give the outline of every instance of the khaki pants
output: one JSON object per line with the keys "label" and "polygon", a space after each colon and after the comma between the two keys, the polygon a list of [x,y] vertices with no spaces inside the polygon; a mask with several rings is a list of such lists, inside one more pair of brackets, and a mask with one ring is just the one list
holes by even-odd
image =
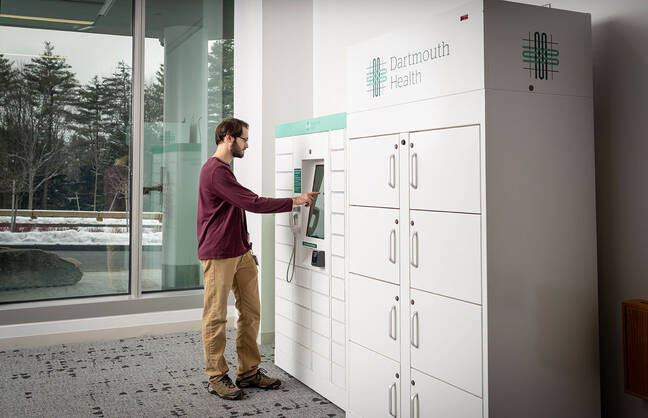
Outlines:
{"label": "khaki pants", "polygon": [[260,323],[260,302],[258,288],[258,271],[251,253],[247,253],[241,256],[232,258],[201,260],[204,271],[204,306],[202,324],[202,332],[207,374],[210,382],[217,381],[230,371],[223,355],[226,343],[227,301],[230,289],[233,290],[236,300],[235,305],[239,314],[237,325],[236,347],[238,356],[238,364],[237,377],[242,378],[255,374],[260,361],[260,355],[256,340]]}

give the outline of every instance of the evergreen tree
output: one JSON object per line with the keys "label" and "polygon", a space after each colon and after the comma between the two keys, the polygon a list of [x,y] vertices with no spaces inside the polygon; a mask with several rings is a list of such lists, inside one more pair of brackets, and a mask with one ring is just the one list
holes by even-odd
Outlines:
{"label": "evergreen tree", "polygon": [[145,87],[144,96],[144,119],[148,122],[163,122],[164,110],[164,64],[160,64],[160,66],[155,74],[155,78],[152,83],[147,84]]}
{"label": "evergreen tree", "polygon": [[47,195],[47,182],[59,174],[64,165],[63,153],[69,123],[72,118],[71,107],[75,102],[77,82],[64,57],[53,55],[54,45],[45,41],[45,48],[41,57],[33,58],[24,68],[22,73],[28,108],[28,119],[22,137],[19,142],[20,148],[16,157],[22,162],[27,178],[28,208],[32,210],[34,193],[43,185],[43,205],[46,209]]}
{"label": "evergreen tree", "polygon": [[210,132],[225,118],[233,116],[233,92],[234,70],[234,43],[233,39],[216,40],[211,43],[210,51],[208,57],[208,120]]}
{"label": "evergreen tree", "polygon": [[145,132],[145,137],[147,141],[145,145],[145,160],[147,153],[150,153],[150,147],[161,142],[164,131],[163,119],[164,121],[164,64],[160,64],[153,81],[145,84],[144,97],[144,110]]}
{"label": "evergreen tree", "polygon": [[90,82],[79,90],[78,102],[76,103],[77,111],[75,118],[77,123],[76,130],[75,147],[81,150],[80,154],[84,160],[89,162],[93,173],[92,211],[97,211],[97,199],[99,183],[99,178],[106,164],[106,157],[109,150],[110,140],[108,133],[108,126],[107,103],[109,99],[105,94],[105,86],[96,75]]}
{"label": "evergreen tree", "polygon": [[13,152],[12,141],[9,130],[9,123],[8,118],[10,114],[9,107],[10,99],[14,92],[17,80],[17,72],[12,66],[11,62],[0,53],[0,207],[11,207],[11,194],[13,182],[15,178],[14,168],[9,156]]}
{"label": "evergreen tree", "polygon": [[6,101],[11,93],[17,81],[17,70],[14,69],[9,59],[5,58],[3,54],[0,54],[0,116],[2,116],[5,112]]}
{"label": "evergreen tree", "polygon": [[106,113],[108,117],[107,131],[110,136],[110,149],[108,157],[112,160],[129,155],[130,126],[131,104],[131,68],[124,62],[120,60],[115,71],[111,76],[105,78],[103,84],[106,97],[109,98],[107,102]]}

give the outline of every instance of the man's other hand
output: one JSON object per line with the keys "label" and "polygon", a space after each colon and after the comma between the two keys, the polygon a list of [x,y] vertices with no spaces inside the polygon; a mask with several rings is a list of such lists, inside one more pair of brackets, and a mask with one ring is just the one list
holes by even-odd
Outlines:
{"label": "man's other hand", "polygon": [[311,206],[314,202],[315,196],[319,194],[319,192],[310,192],[308,193],[304,193],[299,196],[292,198],[293,202],[293,206],[305,205],[307,207]]}

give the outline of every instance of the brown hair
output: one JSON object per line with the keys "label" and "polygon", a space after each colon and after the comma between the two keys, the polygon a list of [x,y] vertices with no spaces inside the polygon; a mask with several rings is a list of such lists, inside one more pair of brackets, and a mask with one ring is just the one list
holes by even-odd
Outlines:
{"label": "brown hair", "polygon": [[235,138],[240,136],[243,132],[243,128],[249,128],[248,123],[239,119],[233,118],[226,118],[218,125],[215,131],[215,140],[217,145],[223,141],[227,135],[229,135]]}

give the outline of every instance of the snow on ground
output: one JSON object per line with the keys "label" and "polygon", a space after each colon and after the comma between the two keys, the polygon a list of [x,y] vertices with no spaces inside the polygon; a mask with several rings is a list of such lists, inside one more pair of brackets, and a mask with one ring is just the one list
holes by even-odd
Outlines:
{"label": "snow on ground", "polygon": [[[17,217],[17,224],[31,224],[44,227],[49,224],[69,225],[69,229],[60,226],[54,227],[50,230],[40,230],[36,228],[27,232],[11,232],[7,230],[0,230],[0,245],[111,245],[129,245],[129,233],[126,227],[126,219],[104,219],[104,221],[98,221],[94,218],[60,217],[40,217],[34,220],[27,217]],[[162,232],[154,232],[162,230],[162,223],[154,219],[144,219],[144,224],[147,228],[143,228],[143,245],[162,245]],[[7,224],[11,223],[11,218],[6,216],[0,216],[0,224]],[[118,225],[124,225],[124,227],[106,227],[105,224]],[[90,227],[84,227],[74,226],[79,224],[86,225],[98,225]]]}
{"label": "snow on ground", "polygon": [[[21,224],[36,224],[40,225],[45,224],[72,224],[95,225],[100,226],[108,224],[113,225],[127,225],[127,219],[108,218],[104,218],[103,221],[97,221],[96,218],[74,217],[39,217],[35,220],[25,216],[16,216],[16,223]],[[142,223],[146,226],[162,226],[162,223],[156,219],[144,219]],[[0,224],[11,224],[11,216],[0,216]]]}
{"label": "snow on ground", "polygon": [[[83,230],[68,229],[60,231],[41,231],[19,232],[0,231],[0,245],[81,245],[129,245],[129,232],[98,232]],[[143,245],[162,245],[162,232],[151,232],[143,231]]]}

